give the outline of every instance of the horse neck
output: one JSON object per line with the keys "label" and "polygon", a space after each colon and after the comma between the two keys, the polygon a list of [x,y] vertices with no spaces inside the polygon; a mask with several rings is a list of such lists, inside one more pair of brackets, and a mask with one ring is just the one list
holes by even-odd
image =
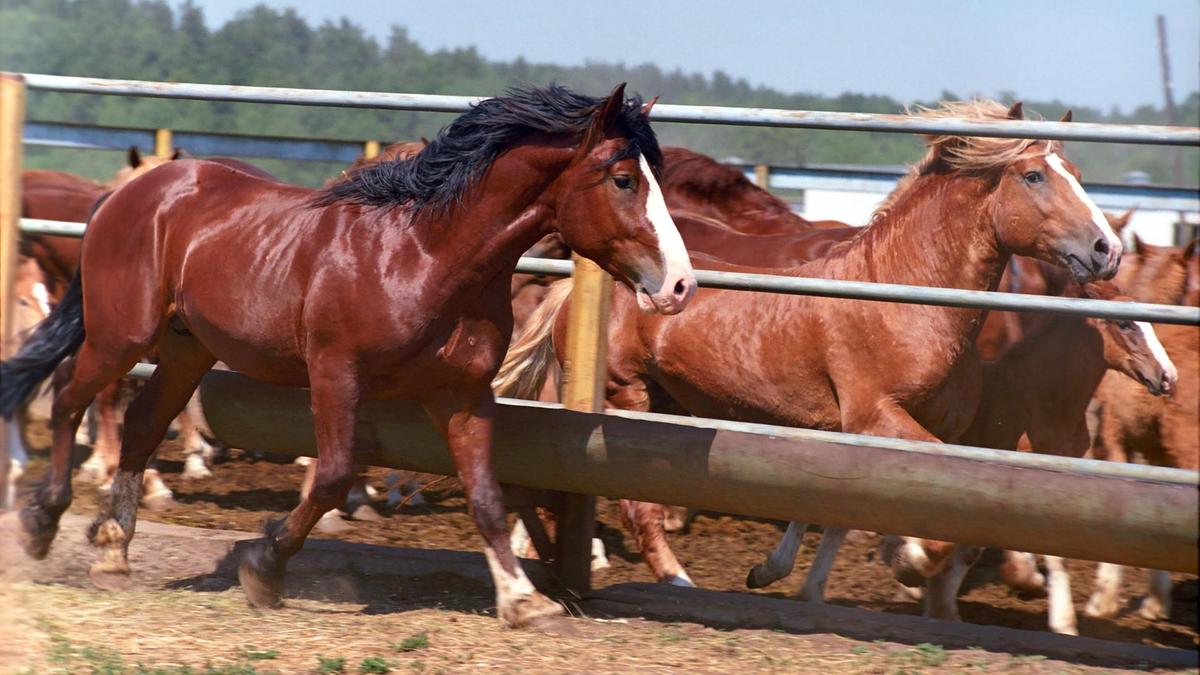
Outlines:
{"label": "horse neck", "polygon": [[526,145],[508,151],[495,160],[484,176],[466,195],[462,204],[454,207],[444,216],[416,218],[411,224],[412,232],[421,242],[423,249],[449,264],[448,269],[458,272],[468,284],[486,284],[504,273],[510,278],[519,257],[549,232],[553,217],[554,182],[570,161],[573,153],[569,148]]}
{"label": "horse neck", "polygon": [[[901,197],[859,236],[826,258],[800,268],[802,275],[972,290],[995,290],[1010,257],[998,244],[995,225],[995,201],[983,179],[952,175],[936,174],[918,177]],[[982,320],[982,310],[925,306],[923,320],[938,322],[937,334],[952,340],[974,339]]]}

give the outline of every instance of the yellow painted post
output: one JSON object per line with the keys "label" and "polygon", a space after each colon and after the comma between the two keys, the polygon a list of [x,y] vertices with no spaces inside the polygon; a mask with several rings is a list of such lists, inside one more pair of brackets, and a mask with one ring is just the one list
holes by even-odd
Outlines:
{"label": "yellow painted post", "polygon": [[[15,302],[14,292],[17,264],[17,249],[19,241],[20,195],[20,181],[25,110],[25,81],[20,75],[0,72],[0,359],[8,357],[7,351],[12,339]],[[0,418],[0,510],[8,503],[8,479],[10,466],[9,423]]]}
{"label": "yellow painted post", "polygon": [[769,190],[769,181],[770,167],[765,164],[760,164],[755,166],[755,183],[761,188],[765,190]]}
{"label": "yellow painted post", "polygon": [[[602,411],[604,407],[607,376],[607,327],[613,279],[593,262],[575,255],[574,284],[568,318],[564,367],[563,403],[566,408],[586,412]],[[590,589],[591,542],[594,534],[595,512],[595,496],[564,492],[560,510],[557,516],[556,563],[559,579],[569,588],[581,592]]]}
{"label": "yellow painted post", "polygon": [[363,152],[363,156],[368,159],[372,159],[376,157],[380,154],[381,148],[380,142],[376,140],[369,140],[364,143]]}
{"label": "yellow painted post", "polygon": [[158,128],[155,133],[155,156],[161,158],[170,158],[174,152],[172,130],[167,128]]}

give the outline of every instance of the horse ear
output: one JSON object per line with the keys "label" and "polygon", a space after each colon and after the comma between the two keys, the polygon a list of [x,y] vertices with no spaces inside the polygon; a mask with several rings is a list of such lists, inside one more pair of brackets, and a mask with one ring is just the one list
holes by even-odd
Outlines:
{"label": "horse ear", "polygon": [[648,117],[652,109],[656,103],[659,99],[659,96],[654,96],[651,100],[642,106],[641,110],[641,114]]}
{"label": "horse ear", "polygon": [[1023,111],[1023,105],[1021,101],[1017,101],[1010,107],[1007,113],[1007,118],[1013,120],[1024,120]]}
{"label": "horse ear", "polygon": [[1120,234],[1130,221],[1132,216],[1138,207],[1134,206],[1121,215],[1112,217],[1108,219],[1111,227],[1115,233]]}
{"label": "horse ear", "polygon": [[626,83],[621,83],[615,88],[606,101],[602,104],[594,115],[591,124],[584,138],[583,148],[591,148],[602,139],[604,135],[615,123],[625,104],[625,89]]}
{"label": "horse ear", "polygon": [[1145,243],[1139,235],[1135,231],[1132,236],[1133,248],[1134,252],[1144,252],[1146,247]]}
{"label": "horse ear", "polygon": [[180,149],[176,149],[173,153],[170,158],[172,160],[187,159],[192,157],[186,150]]}
{"label": "horse ear", "polygon": [[128,164],[131,168],[136,168],[140,166],[142,162],[141,156],[137,146],[130,146],[128,150],[128,154],[127,158]]}
{"label": "horse ear", "polygon": [[1073,114],[1072,110],[1068,109],[1064,114],[1060,120],[1060,122],[1067,123],[1072,122]]}

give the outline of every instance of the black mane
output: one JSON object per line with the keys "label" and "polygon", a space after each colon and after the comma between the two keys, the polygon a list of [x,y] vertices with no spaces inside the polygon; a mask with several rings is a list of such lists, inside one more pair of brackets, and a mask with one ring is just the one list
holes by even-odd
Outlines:
{"label": "black mane", "polygon": [[[460,202],[463,196],[502,152],[518,139],[532,132],[581,134],[588,129],[592,119],[606,100],[575,93],[564,87],[552,84],[548,88],[509,89],[504,96],[485,99],[440,131],[424,150],[409,159],[372,164],[349,173],[346,179],[320,191],[314,200],[317,205],[325,206],[338,202],[378,206],[406,205],[418,212],[426,210],[443,211]],[[626,100],[616,125],[631,139],[630,150],[642,153],[656,173],[661,169],[662,154],[648,119],[641,114],[641,99],[635,96]]]}

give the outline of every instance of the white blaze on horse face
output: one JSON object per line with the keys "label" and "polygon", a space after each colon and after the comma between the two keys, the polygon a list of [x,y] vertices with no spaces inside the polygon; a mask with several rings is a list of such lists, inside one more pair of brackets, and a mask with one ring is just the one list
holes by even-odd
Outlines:
{"label": "white blaze on horse face", "polygon": [[1158,338],[1152,326],[1147,322],[1139,321],[1134,323],[1142,333],[1151,350],[1152,355],[1163,370],[1172,383],[1176,382],[1178,376],[1177,369],[1169,357],[1165,349]]}
{"label": "white blaze on horse face", "polygon": [[32,285],[31,292],[37,303],[44,317],[49,315],[51,310],[49,303],[49,293],[44,283],[37,282]]}
{"label": "white blaze on horse face", "polygon": [[1065,167],[1057,153],[1051,152],[1045,156],[1046,163],[1068,183],[1076,197],[1080,200],[1089,211],[1094,224],[1098,227],[1107,241],[1111,251],[1120,252],[1121,248],[1120,240],[1115,233],[1103,213],[1072,174]]}
{"label": "white blaze on horse face", "polygon": [[[663,287],[655,291],[650,291],[655,295],[664,295],[671,297],[676,283],[681,280],[689,287],[688,294],[682,301],[687,302],[695,288],[694,276],[689,256],[680,234],[669,212],[662,192],[644,155],[639,155],[639,165],[648,188],[645,206],[645,211],[655,233],[663,259],[664,270]],[[655,298],[656,304],[668,303],[673,304],[678,301]]]}

